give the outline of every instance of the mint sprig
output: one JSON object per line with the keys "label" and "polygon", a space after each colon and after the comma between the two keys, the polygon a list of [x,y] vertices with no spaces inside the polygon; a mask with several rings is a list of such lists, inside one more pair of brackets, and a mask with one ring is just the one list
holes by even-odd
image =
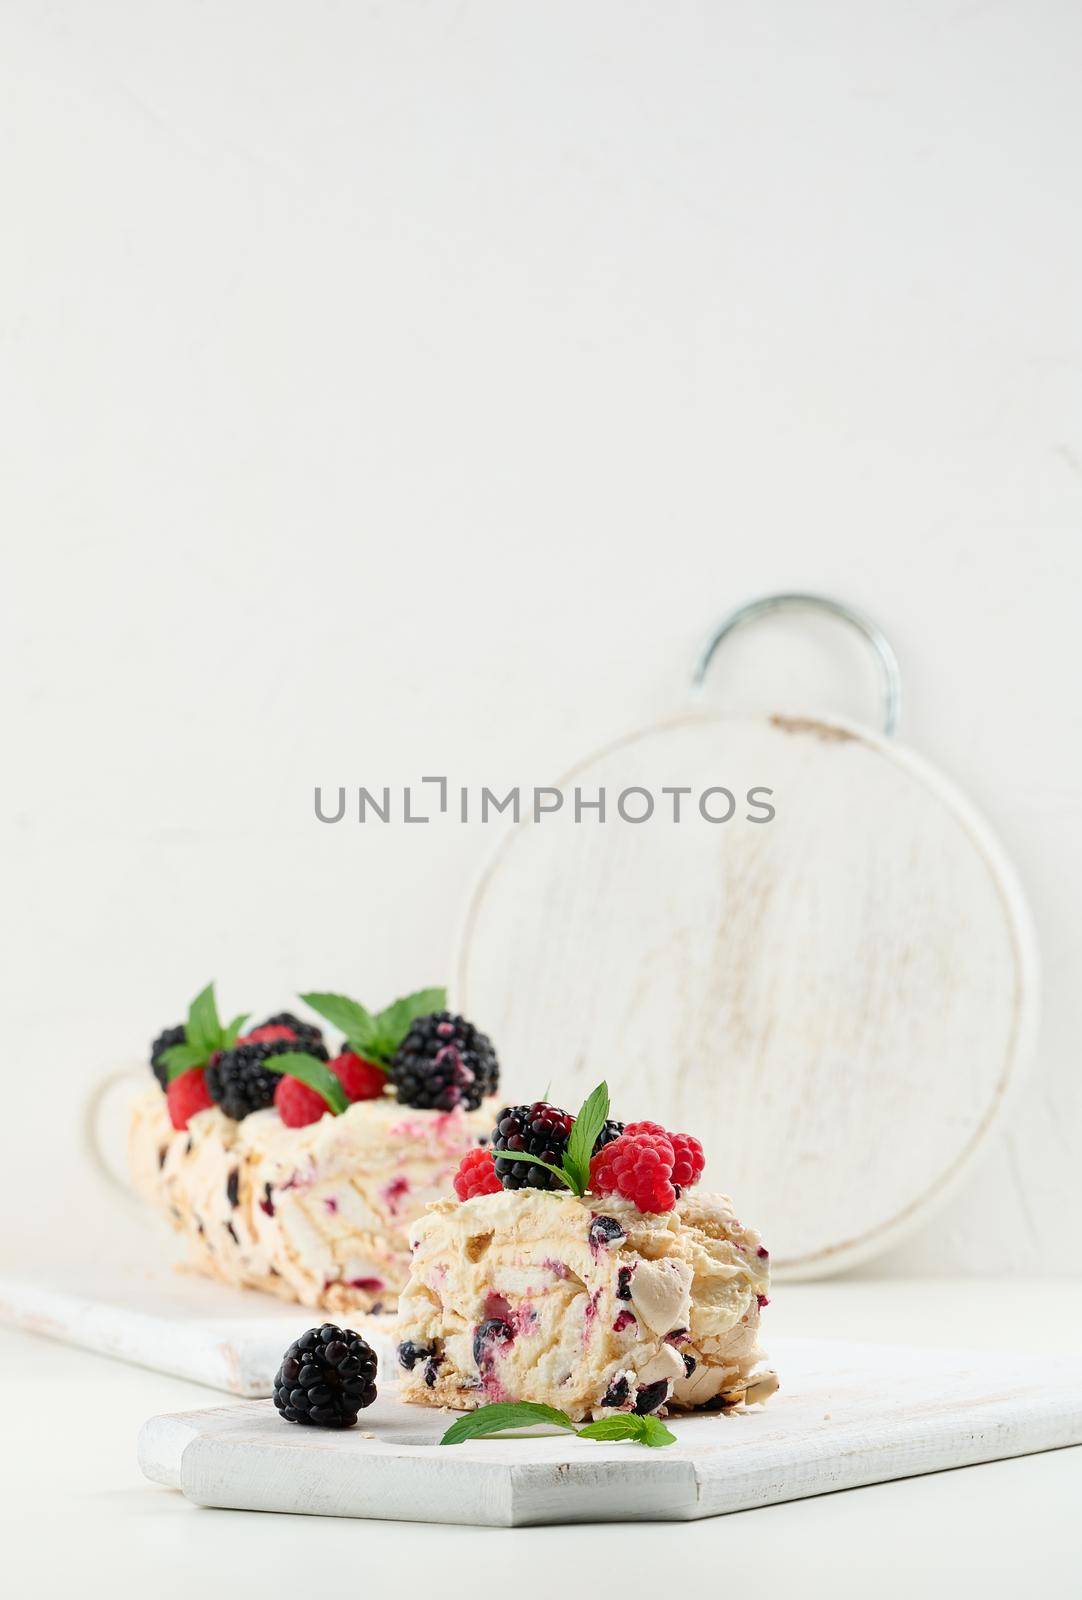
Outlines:
{"label": "mint sprig", "polygon": [[536,1402],[494,1402],[458,1418],[447,1430],[440,1441],[440,1445],[455,1445],[470,1439],[493,1436],[543,1424],[574,1433],[579,1437],[604,1442],[631,1440],[651,1448],[660,1448],[676,1442],[676,1436],[656,1417],[620,1413],[579,1427],[561,1410]]}
{"label": "mint sprig", "polygon": [[231,1048],[250,1013],[239,1014],[223,1027],[219,1017],[214,991],[214,983],[209,983],[191,1002],[187,1021],[184,1025],[185,1041],[164,1051],[160,1059],[166,1067],[168,1082],[193,1068],[204,1066],[213,1054]]}
{"label": "mint sprig", "polygon": [[589,1183],[589,1168],[595,1140],[601,1131],[608,1116],[609,1098],[607,1083],[603,1081],[589,1095],[580,1110],[573,1125],[562,1163],[578,1194],[584,1193]]}
{"label": "mint sprig", "polygon": [[340,1115],[347,1109],[349,1102],[339,1079],[321,1059],[302,1051],[288,1051],[267,1058],[261,1063],[265,1068],[280,1075],[294,1077],[312,1089],[322,1097],[332,1114]]}
{"label": "mint sprig", "polygon": [[396,1000],[375,1015],[359,1002],[341,994],[318,992],[303,994],[300,998],[341,1032],[349,1049],[380,1067],[387,1068],[416,1018],[446,1009],[446,989],[432,986]]}
{"label": "mint sprig", "polygon": [[589,1186],[590,1164],[594,1143],[608,1116],[609,1098],[607,1084],[604,1080],[587,1097],[574,1121],[562,1162],[559,1168],[530,1153],[516,1150],[493,1150],[495,1160],[522,1161],[541,1166],[554,1175],[574,1194],[581,1198]]}
{"label": "mint sprig", "polygon": [[458,1418],[446,1431],[440,1441],[440,1445],[454,1445],[469,1439],[513,1431],[544,1424],[567,1431],[575,1431],[575,1425],[563,1411],[543,1404],[530,1402],[498,1402],[481,1407]]}
{"label": "mint sprig", "polygon": [[631,1439],[650,1448],[660,1448],[677,1442],[676,1437],[658,1417],[651,1415],[619,1414],[591,1422],[578,1430],[579,1436],[601,1441],[616,1441]]}

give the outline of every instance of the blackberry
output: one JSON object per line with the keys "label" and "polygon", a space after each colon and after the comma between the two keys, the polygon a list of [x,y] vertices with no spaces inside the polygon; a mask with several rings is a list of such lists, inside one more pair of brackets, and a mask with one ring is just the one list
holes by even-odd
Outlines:
{"label": "blackberry", "polygon": [[168,1086],[168,1076],[167,1069],[161,1058],[168,1049],[186,1042],[186,1027],[183,1024],[164,1029],[155,1039],[150,1048],[149,1064],[164,1093]]}
{"label": "blackberry", "polygon": [[[320,1026],[302,1021],[292,1014],[285,1012],[270,1017],[260,1024],[259,1028],[276,1027],[286,1027],[292,1030],[298,1040],[302,1041],[304,1049],[309,1049],[313,1045],[323,1045],[324,1039]],[[250,1033],[258,1030],[248,1029]]]}
{"label": "blackberry", "polygon": [[395,1054],[388,1071],[388,1080],[394,1085],[399,1103],[420,1109],[476,1109],[486,1096],[495,1092],[499,1079],[499,1063],[489,1038],[463,1018],[443,1011],[416,1018]]}
{"label": "blackberry", "polygon": [[531,1105],[508,1106],[501,1112],[493,1136],[493,1150],[496,1175],[505,1189],[515,1190],[527,1187],[542,1190],[558,1190],[564,1186],[554,1174],[532,1162],[514,1160],[514,1152],[521,1151],[533,1155],[558,1168],[561,1164],[574,1120],[569,1113],[545,1102],[537,1102]]}
{"label": "blackberry", "polygon": [[514,1341],[514,1332],[509,1323],[500,1318],[493,1317],[485,1320],[475,1328],[472,1343],[473,1360],[482,1377],[492,1373],[497,1354],[506,1351]]}
{"label": "blackberry", "polygon": [[273,1402],[285,1420],[299,1424],[342,1429],[356,1424],[359,1412],[376,1400],[376,1356],[367,1342],[357,1333],[329,1323],[307,1331],[288,1348],[274,1382]]}
{"label": "blackberry", "polygon": [[610,1385],[601,1402],[602,1406],[613,1408],[626,1407],[630,1392],[628,1377],[624,1374],[620,1374]]}
{"label": "blackberry", "polygon": [[588,1241],[591,1252],[596,1259],[601,1248],[607,1247],[625,1236],[625,1230],[613,1217],[593,1213],[588,1232]]}
{"label": "blackberry", "polygon": [[606,1121],[594,1142],[592,1154],[596,1155],[601,1149],[612,1142],[623,1133],[625,1126],[623,1122],[611,1119]]}
{"label": "blackberry", "polygon": [[410,1340],[400,1342],[397,1346],[396,1352],[398,1363],[408,1371],[412,1371],[419,1361],[428,1360],[436,1357],[437,1353],[435,1344],[422,1345]]}
{"label": "blackberry", "polygon": [[206,1071],[206,1084],[211,1097],[227,1116],[239,1121],[251,1113],[271,1106],[280,1075],[264,1065],[269,1058],[300,1049],[323,1060],[327,1059],[327,1050],[322,1044],[306,1041],[277,1040],[273,1041],[239,1044],[211,1059]]}
{"label": "blackberry", "polygon": [[634,1406],[634,1413],[638,1415],[647,1415],[655,1411],[667,1401],[669,1392],[669,1382],[665,1379],[661,1379],[638,1390]]}

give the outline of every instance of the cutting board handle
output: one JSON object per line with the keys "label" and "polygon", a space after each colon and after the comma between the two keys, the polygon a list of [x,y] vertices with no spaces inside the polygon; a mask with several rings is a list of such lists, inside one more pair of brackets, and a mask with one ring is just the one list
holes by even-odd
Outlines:
{"label": "cutting board handle", "polygon": [[700,656],[693,675],[693,688],[697,692],[701,689],[713,657],[724,640],[737,628],[775,610],[793,608],[819,609],[841,619],[861,634],[873,649],[879,662],[882,681],[883,731],[887,737],[893,736],[897,729],[901,704],[901,683],[899,666],[895,652],[881,629],[867,617],[842,602],[814,593],[791,592],[768,595],[746,603],[733,610],[718,624]]}
{"label": "cutting board handle", "polygon": [[104,1073],[91,1090],[84,1101],[82,1112],[83,1146],[93,1172],[112,1199],[132,1215],[137,1215],[144,1224],[148,1221],[147,1208],[142,1204],[126,1179],[117,1171],[107,1155],[101,1137],[102,1111],[108,1096],[120,1083],[146,1080],[146,1069],[144,1065],[129,1064]]}

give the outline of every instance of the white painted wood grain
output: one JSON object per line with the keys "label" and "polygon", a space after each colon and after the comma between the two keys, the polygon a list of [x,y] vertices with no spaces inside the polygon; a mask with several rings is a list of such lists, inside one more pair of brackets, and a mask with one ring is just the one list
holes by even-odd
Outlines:
{"label": "white painted wood grain", "polygon": [[638,1519],[692,1519],[1082,1442],[1082,1362],[894,1346],[782,1340],[772,1351],[784,1385],[770,1405],[743,1414],[675,1419],[678,1444],[657,1452],[551,1436],[470,1442],[451,1450],[436,1447],[450,1415],[402,1405],[384,1391],[352,1431],[320,1434],[283,1423],[269,1401],[151,1418],[140,1433],[139,1460],[149,1478],[174,1485],[200,1505],[316,1514],[499,1525]]}
{"label": "white painted wood grain", "polygon": [[345,1321],[363,1331],[384,1367],[394,1362],[389,1318],[358,1315],[342,1319],[309,1308],[287,1304],[254,1290],[235,1289],[208,1281],[182,1268],[113,1267],[103,1263],[89,1263],[77,1268],[43,1267],[32,1273],[0,1278],[0,1321],[133,1364],[202,1383],[240,1397],[268,1396],[285,1348],[305,1329],[327,1320]]}
{"label": "white painted wood grain", "polygon": [[[632,734],[583,760],[560,781],[564,810],[538,824],[526,819],[500,842],[470,901],[455,963],[457,1005],[484,1020],[499,1043],[508,1097],[531,1097],[551,1083],[553,1097],[572,1108],[602,1076],[609,1080],[616,1115],[657,1118],[701,1135],[709,1159],[704,1184],[725,1190],[766,1238],[779,1275],[819,1276],[876,1256],[934,1215],[986,1144],[1032,1051],[1037,1009],[1036,955],[1029,915],[1012,868],[990,831],[963,796],[916,755],[851,723],[799,717],[745,718],[693,712]],[[588,800],[605,788],[611,813],[623,787],[676,785],[773,790],[774,820],[710,825],[693,813],[678,825],[656,819],[639,826],[573,820],[575,788]]]}

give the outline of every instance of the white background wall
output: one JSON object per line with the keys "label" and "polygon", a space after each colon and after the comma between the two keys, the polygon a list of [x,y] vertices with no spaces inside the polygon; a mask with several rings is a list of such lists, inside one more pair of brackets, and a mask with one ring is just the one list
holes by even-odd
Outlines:
{"label": "white background wall", "polygon": [[[75,1134],[75,1102],[97,1068],[135,1053],[212,974],[228,1007],[279,1008],[299,986],[343,987],[376,1000],[444,973],[458,909],[492,833],[451,827],[330,830],[312,819],[313,784],[405,781],[434,770],[471,782],[544,782],[601,739],[678,705],[702,634],[735,601],[779,585],[822,588],[869,610],[894,638],[907,680],[904,737],[953,776],[986,812],[1018,862],[1041,932],[1048,992],[1039,1066],[1010,1131],[943,1220],[876,1270],[1082,1271],[1082,882],[1079,600],[1082,596],[1082,11],[1072,3],[904,4],[355,3],[8,0],[0,8],[2,518],[14,570],[3,585],[8,720],[6,814],[4,1209],[25,1214],[24,1245],[36,1249],[90,1194]],[[875,684],[857,654],[828,627],[786,620],[735,646],[711,688],[721,705],[791,703],[871,716]],[[87,1206],[73,1235],[105,1249],[113,1223]]]}

